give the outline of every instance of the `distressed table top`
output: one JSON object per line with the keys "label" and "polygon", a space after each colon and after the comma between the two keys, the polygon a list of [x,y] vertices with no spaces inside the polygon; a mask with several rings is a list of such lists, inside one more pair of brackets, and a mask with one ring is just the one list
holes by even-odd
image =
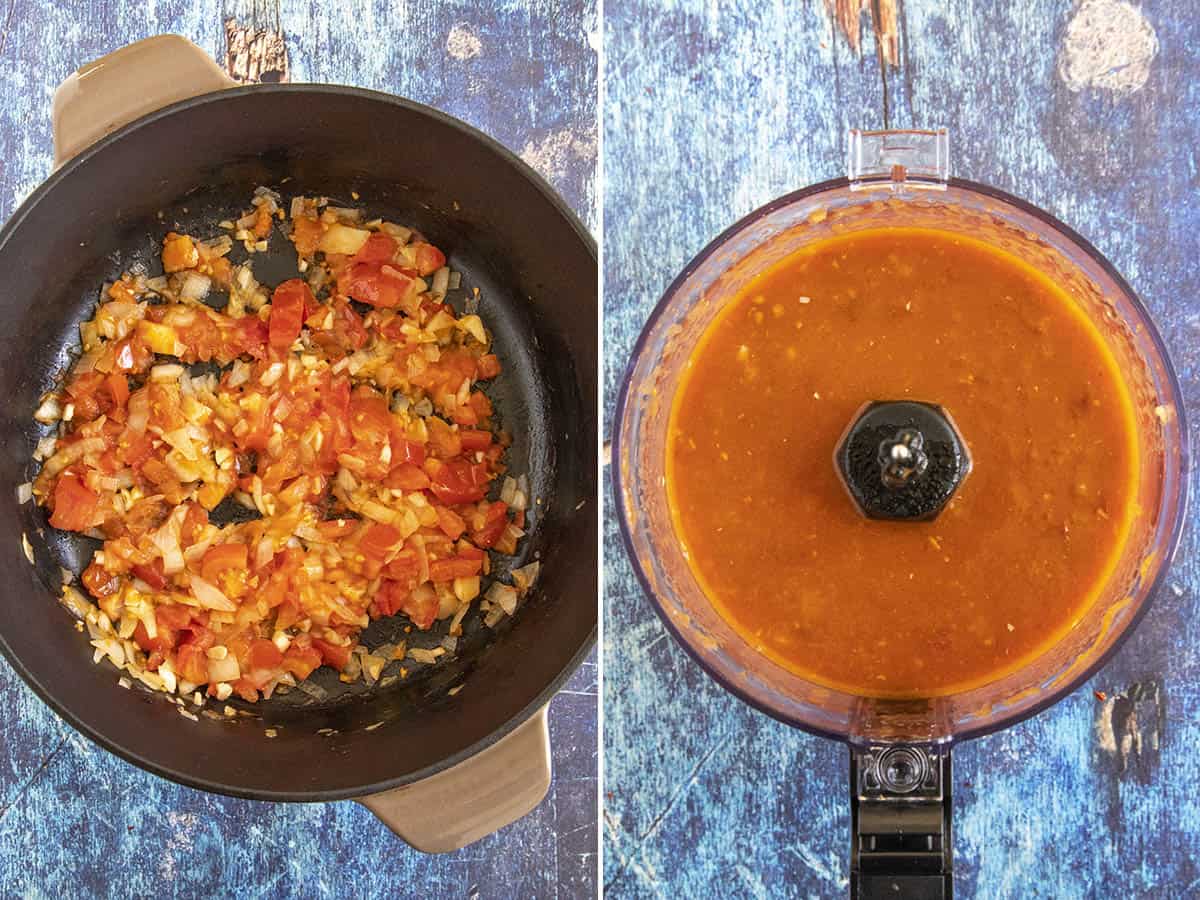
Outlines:
{"label": "distressed table top", "polygon": [[[683,265],[723,228],[768,200],[806,184],[841,175],[847,127],[949,126],[954,173],[1021,195],[1075,227],[1116,264],[1156,315],[1180,372],[1193,429],[1200,420],[1200,269],[1195,264],[1200,208],[1197,145],[1200,141],[1200,21],[1190,0],[1023,0],[882,0],[877,30],[864,12],[859,55],[836,19],[858,0],[782,4],[696,0],[630,0],[605,7],[605,381],[608,424],[628,353],[653,304]],[[1189,528],[1167,586],[1134,636],[1093,680],[1051,710],[1008,730],[955,749],[955,865],[959,896],[987,898],[1183,897],[1200,895],[1200,618],[1197,613],[1200,566],[1195,528]],[[739,703],[708,678],[667,635],[634,581],[611,516],[606,524],[605,703],[605,886],[612,897],[826,897],[844,895],[849,867],[846,748],[785,727]]]}
{"label": "distressed table top", "polygon": [[[62,722],[0,660],[0,862],[0,896],[57,897],[193,896],[354,897],[418,894],[440,897],[582,897],[594,895],[596,882],[597,681],[594,658],[583,667],[550,706],[555,778],[548,799],[522,821],[458,853],[430,858],[411,850],[358,804],[265,804],[201,793],[158,779],[102,751]],[[413,98],[466,120],[512,148],[550,180],[588,223],[595,225],[597,12],[591,0],[565,4],[541,0],[375,3],[322,0],[197,4],[168,0],[154,4],[108,0],[85,4],[60,4],[43,0],[8,0],[0,10],[0,215],[3,220],[51,171],[50,100],[57,83],[79,65],[134,40],[160,32],[182,33],[224,63],[227,49],[226,21],[266,31],[267,65],[256,68],[244,41],[231,47],[235,73],[279,75],[277,33],[282,33],[290,80],[356,84]]]}

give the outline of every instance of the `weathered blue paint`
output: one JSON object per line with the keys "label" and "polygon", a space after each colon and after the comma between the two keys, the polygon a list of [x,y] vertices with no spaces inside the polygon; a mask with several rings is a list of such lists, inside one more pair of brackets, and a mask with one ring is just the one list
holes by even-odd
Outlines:
{"label": "weathered blue paint", "polygon": [[[1143,88],[1118,94],[1103,88],[1068,89],[1057,67],[1075,4],[1052,1],[904,0],[899,68],[882,73],[868,33],[861,61],[835,33],[820,4],[638,0],[605,7],[605,376],[607,423],[631,346],[656,298],[688,259],[738,216],[791,189],[841,174],[846,126],[946,125],[951,129],[954,172],[1022,195],[1073,225],[1110,257],[1155,312],[1179,367],[1194,429],[1200,420],[1200,271],[1195,264],[1200,207],[1197,143],[1200,133],[1200,23],[1186,0],[1144,0],[1139,7],[1157,34],[1159,49]],[[1200,623],[1196,600],[1200,578],[1195,529],[1189,530],[1167,586],[1134,637],[1098,676],[1055,708],[1012,729],[956,749],[955,860],[959,896],[987,898],[1200,897]],[[611,518],[606,522],[605,677],[605,885],[613,897],[838,897],[847,884],[846,750],[784,727],[725,695],[669,638],[637,588]],[[1107,726],[1145,738],[1114,754],[1098,737]]]}
{"label": "weathered blue paint", "polygon": [[[550,706],[555,779],[548,800],[522,821],[458,853],[432,858],[410,850],[356,804],[279,805],[234,800],[185,789],[145,773],[95,747],[59,720],[0,661],[0,897],[299,896],[593,897],[596,883],[597,731],[596,663],[592,659]],[[497,137],[545,174],[588,223],[598,222],[595,200],[596,92],[595,5],[588,1],[563,5],[544,0],[492,2],[311,2],[282,3],[277,17],[288,42],[292,80],[348,83],[388,91],[439,107]],[[0,219],[4,219],[51,170],[50,101],[55,85],[78,65],[136,39],[160,32],[182,33],[222,60],[225,51],[221,8],[167,0],[152,5],[114,0],[85,4],[8,0],[0,10]],[[225,3],[225,12],[261,14],[271,3]]]}

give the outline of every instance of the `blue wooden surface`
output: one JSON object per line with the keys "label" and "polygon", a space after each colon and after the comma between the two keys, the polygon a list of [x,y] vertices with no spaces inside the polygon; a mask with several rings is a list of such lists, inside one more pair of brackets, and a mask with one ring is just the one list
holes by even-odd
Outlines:
{"label": "blue wooden surface", "polygon": [[[656,298],[686,261],[729,223],[788,190],[841,174],[846,127],[947,126],[951,129],[953,172],[1021,195],[1076,227],[1111,259],[1155,312],[1180,371],[1195,437],[1200,417],[1200,268],[1195,263],[1199,226],[1200,26],[1192,0],[1061,2],[1057,0],[904,0],[899,66],[883,71],[867,31],[864,58],[855,57],[819,3],[711,2],[704,0],[630,0],[605,9],[605,384],[608,429],[616,390],[632,344]],[[1178,561],[1148,617],[1114,660],[1084,687],[1036,719],[955,750],[955,862],[959,896],[985,898],[1200,897],[1200,629],[1197,530],[1188,528]],[[847,882],[848,820],[845,748],[780,725],[723,693],[668,637],[635,582],[610,515],[606,523],[604,883],[609,897],[831,897],[844,895]]]}
{"label": "blue wooden surface", "polygon": [[[550,705],[555,777],[550,796],[533,814],[501,832],[455,854],[430,858],[411,851],[357,804],[280,805],[242,801],[196,792],[150,776],[93,746],[42,705],[3,661],[0,665],[0,897],[291,896],[295,897],[593,897],[596,883],[597,675],[593,658]],[[0,10],[0,219],[5,219],[51,170],[50,103],[53,89],[74,67],[129,42],[161,31],[183,34],[222,60],[224,53],[223,13],[278,19],[289,47],[292,80],[348,83],[392,92],[439,107],[496,136],[549,178],[590,225],[596,223],[596,6],[587,1],[565,5],[546,0],[388,3],[312,2],[198,4],[169,0],[150,5],[112,0],[85,4],[8,0]]]}

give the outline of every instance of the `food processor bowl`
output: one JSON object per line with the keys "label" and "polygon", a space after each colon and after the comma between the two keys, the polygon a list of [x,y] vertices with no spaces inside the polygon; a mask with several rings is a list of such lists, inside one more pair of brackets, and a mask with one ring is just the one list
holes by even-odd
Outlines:
{"label": "food processor bowl", "polygon": [[[935,816],[945,814],[944,851],[939,857],[949,891],[949,744],[1011,725],[1044,709],[1075,689],[1104,663],[1141,618],[1169,566],[1180,535],[1186,501],[1187,435],[1181,391],[1165,346],[1145,306],[1107,260],[1084,239],[1049,214],[995,188],[948,176],[948,133],[941,131],[851,132],[847,177],[811,186],[775,200],[734,224],[688,263],[655,308],[634,349],[618,401],[613,456],[616,503],[625,544],[640,581],[667,628],[702,667],[725,688],[759,710],[806,731],[848,742],[852,748],[853,827],[861,838],[861,814],[885,794],[903,797],[910,812],[923,796]],[[1138,514],[1117,565],[1096,601],[1057,643],[1024,667],[963,692],[925,699],[899,700],[863,697],[822,686],[780,666],[750,646],[721,615],[696,581],[674,528],[666,486],[666,452],[672,404],[693,350],[718,313],[751,279],[812,242],[855,231],[899,226],[933,228],[975,238],[1015,255],[1059,284],[1097,327],[1122,371],[1134,408],[1140,461],[1136,479]],[[862,622],[864,640],[888,629],[889,621]],[[863,889],[856,842],[852,868],[856,890]]]}

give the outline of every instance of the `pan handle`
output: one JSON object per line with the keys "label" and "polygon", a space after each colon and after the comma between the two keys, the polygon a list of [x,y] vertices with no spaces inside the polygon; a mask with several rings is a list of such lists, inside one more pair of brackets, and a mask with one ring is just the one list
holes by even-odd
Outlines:
{"label": "pan handle", "polygon": [[182,36],[167,34],[150,37],[121,48],[81,67],[60,84],[54,95],[52,116],[55,164],[56,168],[101,138],[136,119],[177,101],[234,86],[233,82],[204,51]]}
{"label": "pan handle", "polygon": [[424,853],[444,853],[460,849],[518,820],[539,805],[549,789],[551,778],[550,749],[546,707],[542,707],[533,717],[490,747],[451,768],[416,783],[357,799],[405,842]]}

